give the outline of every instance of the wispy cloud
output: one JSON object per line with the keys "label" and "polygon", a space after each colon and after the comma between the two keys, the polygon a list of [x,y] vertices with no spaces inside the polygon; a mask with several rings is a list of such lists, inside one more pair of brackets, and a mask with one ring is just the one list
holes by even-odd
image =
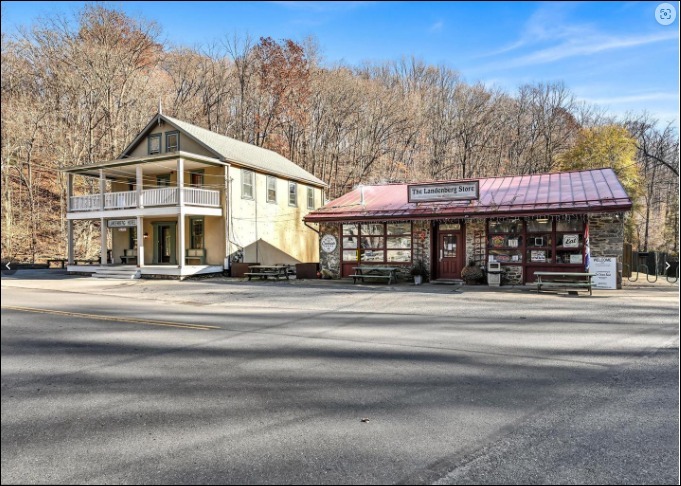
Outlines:
{"label": "wispy cloud", "polygon": [[442,21],[438,21],[436,22],[430,26],[429,31],[429,32],[434,33],[436,33],[442,31],[444,27],[444,22]]}
{"label": "wispy cloud", "polygon": [[596,35],[573,39],[563,42],[558,45],[541,49],[531,53],[502,63],[496,67],[510,68],[541,64],[550,63],[567,58],[579,56],[586,56],[612,50],[636,47],[674,39],[678,39],[678,34],[675,30],[641,36],[611,37],[600,35]]}
{"label": "wispy cloud", "polygon": [[656,92],[652,93],[635,94],[623,96],[596,98],[582,98],[585,102],[600,104],[610,104],[614,105],[621,104],[626,104],[650,101],[662,101],[679,102],[679,96],[677,93]]}
{"label": "wispy cloud", "polygon": [[502,56],[506,58],[482,67],[481,71],[491,71],[551,63],[572,57],[589,56],[603,52],[631,48],[665,41],[678,40],[678,30],[658,31],[645,34],[627,35],[616,35],[604,33],[592,23],[581,23],[571,22],[568,18],[568,14],[579,5],[575,4],[557,3],[543,6],[536,10],[525,23],[518,39],[496,50],[482,54],[479,58],[489,58],[516,53],[514,57]]}

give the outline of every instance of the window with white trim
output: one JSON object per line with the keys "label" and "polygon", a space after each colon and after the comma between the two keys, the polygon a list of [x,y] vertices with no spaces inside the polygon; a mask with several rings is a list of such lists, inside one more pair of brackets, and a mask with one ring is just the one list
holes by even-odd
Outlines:
{"label": "window with white trim", "polygon": [[297,183],[295,182],[289,181],[289,205],[292,206],[297,206]]}
{"label": "window with white trim", "polygon": [[267,176],[267,203],[276,203],[276,198],[277,200],[276,194],[277,178],[274,176]]}
{"label": "window with white trim", "polygon": [[315,209],[314,192],[314,188],[308,187],[307,190],[307,208],[310,209]]}
{"label": "window with white trim", "polygon": [[254,177],[255,175],[253,171],[242,169],[242,198],[249,199],[254,199]]}

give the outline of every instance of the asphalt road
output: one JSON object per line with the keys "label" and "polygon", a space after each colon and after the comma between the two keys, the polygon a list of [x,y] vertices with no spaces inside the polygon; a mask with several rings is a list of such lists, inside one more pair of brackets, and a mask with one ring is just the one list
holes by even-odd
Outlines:
{"label": "asphalt road", "polygon": [[678,287],[601,292],[589,297],[442,288],[223,282],[95,282],[91,279],[69,279],[41,282],[2,279],[2,483],[170,483],[439,483],[669,484],[679,482]]}

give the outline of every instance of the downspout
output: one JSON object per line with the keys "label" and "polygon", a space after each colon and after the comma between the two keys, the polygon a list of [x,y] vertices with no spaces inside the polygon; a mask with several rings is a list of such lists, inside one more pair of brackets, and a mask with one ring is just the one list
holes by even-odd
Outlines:
{"label": "downspout", "polygon": [[320,231],[310,226],[309,225],[307,221],[304,221],[304,225],[310,229],[314,231],[318,234],[321,234]]}

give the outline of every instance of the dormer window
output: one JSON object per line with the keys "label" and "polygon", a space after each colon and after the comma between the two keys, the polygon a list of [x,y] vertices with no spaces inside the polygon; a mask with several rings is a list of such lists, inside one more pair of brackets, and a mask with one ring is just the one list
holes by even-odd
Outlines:
{"label": "dormer window", "polygon": [[148,136],[148,154],[151,155],[156,154],[160,154],[161,150],[161,134],[153,134]]}
{"label": "dormer window", "polygon": [[175,152],[179,151],[179,134],[178,130],[173,132],[166,132],[166,152]]}

